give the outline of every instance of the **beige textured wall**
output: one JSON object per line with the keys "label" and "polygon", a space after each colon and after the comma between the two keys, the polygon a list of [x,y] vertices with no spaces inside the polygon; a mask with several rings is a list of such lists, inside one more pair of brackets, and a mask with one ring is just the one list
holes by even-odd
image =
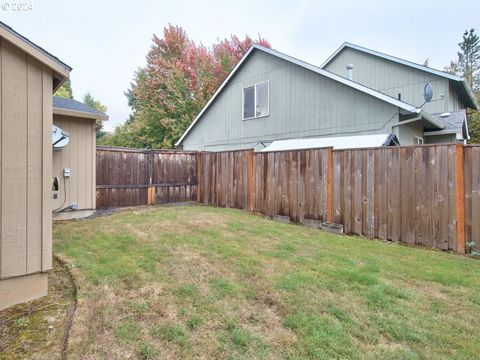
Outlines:
{"label": "beige textured wall", "polygon": [[[61,206],[68,206],[74,203],[78,204],[78,209],[95,209],[95,196],[96,192],[95,185],[96,145],[95,128],[95,120],[91,119],[82,118],[59,115],[53,115],[53,124],[68,132],[70,136],[69,144],[59,150],[53,151],[53,176],[58,176],[60,180],[60,188],[58,192],[58,198],[53,200],[53,208],[55,209]],[[66,180],[66,200],[64,204],[64,188],[65,184],[63,174],[63,168],[70,168],[71,172],[71,177]],[[75,216],[75,212],[68,211],[61,214],[63,219],[67,215]]]}
{"label": "beige textured wall", "polygon": [[0,280],[48,271],[52,266],[52,218],[51,209],[52,203],[51,178],[52,170],[51,165],[52,157],[51,136],[52,114],[52,71],[1,37],[0,42],[0,121],[1,125],[0,130],[1,143],[0,150],[0,276]]}

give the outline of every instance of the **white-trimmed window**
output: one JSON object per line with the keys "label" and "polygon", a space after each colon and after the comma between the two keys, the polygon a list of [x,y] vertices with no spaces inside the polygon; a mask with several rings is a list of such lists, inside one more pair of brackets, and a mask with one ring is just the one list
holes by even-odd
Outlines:
{"label": "white-trimmed window", "polygon": [[243,103],[242,111],[243,115],[242,120],[253,119],[270,115],[269,114],[269,81],[264,82],[260,83],[244,88],[242,93]]}
{"label": "white-trimmed window", "polygon": [[414,134],[414,144],[416,144],[420,145],[424,144],[424,141],[423,137],[415,136]]}

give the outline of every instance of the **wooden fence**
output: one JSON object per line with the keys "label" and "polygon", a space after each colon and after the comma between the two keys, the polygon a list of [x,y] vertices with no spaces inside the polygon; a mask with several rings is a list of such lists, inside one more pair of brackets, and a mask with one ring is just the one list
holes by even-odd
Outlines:
{"label": "wooden fence", "polygon": [[215,153],[144,151],[99,148],[97,158],[97,207],[126,206],[192,201],[223,207],[237,208],[264,214],[271,217],[281,216],[295,222],[318,225],[324,222],[342,224],[346,233],[447,250],[464,251],[468,241],[480,242],[480,146],[466,146],[453,144],[344,150],[334,150],[330,148],[266,153],[255,153],[251,151],[238,151]]}
{"label": "wooden fence", "polygon": [[102,208],[162,204],[192,201],[197,201],[196,189],[197,183],[196,173],[197,169],[196,160],[196,153],[190,152],[178,152],[154,150],[140,150],[120,148],[97,147],[96,178],[96,200],[97,208]]}

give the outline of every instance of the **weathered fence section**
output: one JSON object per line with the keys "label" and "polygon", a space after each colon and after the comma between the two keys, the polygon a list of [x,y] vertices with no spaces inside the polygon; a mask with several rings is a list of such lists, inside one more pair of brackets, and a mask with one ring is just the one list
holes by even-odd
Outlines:
{"label": "weathered fence section", "polygon": [[217,206],[250,210],[250,200],[253,195],[251,187],[252,183],[250,169],[254,154],[250,151],[231,151],[233,152],[211,153],[198,153],[198,175],[200,192],[199,190],[198,202]]}
{"label": "weathered fence section", "polygon": [[97,147],[96,178],[96,185],[97,193],[96,198],[97,208],[119,207],[192,201],[196,201],[196,153],[188,152],[177,152],[153,150],[140,150],[120,148]]}
{"label": "weathered fence section", "polygon": [[467,242],[475,242],[477,245],[477,249],[480,249],[480,146],[469,146],[465,147],[464,156],[464,161],[465,165],[464,169],[465,199],[464,209],[465,219],[465,238]]}
{"label": "weathered fence section", "polygon": [[480,146],[466,146],[459,144],[336,150],[329,148],[263,153],[248,151],[236,151],[217,153],[178,152],[103,148],[99,147],[97,153],[97,208],[194,201],[221,207],[238,208],[263,214],[270,217],[283,217],[295,222],[318,226],[325,222],[341,224],[346,233],[447,250],[465,251],[466,242],[480,242]]}
{"label": "weathered fence section", "polygon": [[152,159],[152,195],[154,199],[151,204],[164,204],[193,201],[197,200],[196,190],[197,184],[197,176],[196,153],[182,152],[164,152],[154,151],[151,153]]}
{"label": "weathered fence section", "polygon": [[276,215],[287,216],[294,221],[301,222],[312,220],[326,221],[327,201],[327,161],[331,149],[313,149],[307,150],[263,153],[255,153],[254,164],[254,211],[273,217]]}
{"label": "weathered fence section", "polygon": [[[334,151],[334,179],[333,183],[334,199],[334,222],[344,225],[344,232],[361,235],[371,238],[377,238],[401,242],[411,245],[422,245],[447,250],[457,250],[457,200],[456,157],[457,145],[442,145],[438,146],[398,147],[375,149],[343,150]],[[459,150],[464,151],[462,145]]]}

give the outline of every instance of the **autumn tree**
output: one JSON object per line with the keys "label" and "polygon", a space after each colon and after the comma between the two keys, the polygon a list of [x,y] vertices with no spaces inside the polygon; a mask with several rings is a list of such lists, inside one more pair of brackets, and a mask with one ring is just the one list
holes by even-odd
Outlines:
{"label": "autumn tree", "polygon": [[[114,133],[107,139],[110,145],[155,148],[173,148],[175,143],[200,111],[236,64],[252,44],[253,40],[248,35],[242,40],[233,35],[229,38],[222,40],[208,48],[201,44],[195,44],[181,27],[170,25],[164,28],[163,37],[153,36],[151,48],[147,55],[147,64],[136,72],[130,89],[126,93],[132,112],[131,118],[124,124],[117,127]],[[271,47],[269,43],[259,36],[256,42],[264,46]]]}

